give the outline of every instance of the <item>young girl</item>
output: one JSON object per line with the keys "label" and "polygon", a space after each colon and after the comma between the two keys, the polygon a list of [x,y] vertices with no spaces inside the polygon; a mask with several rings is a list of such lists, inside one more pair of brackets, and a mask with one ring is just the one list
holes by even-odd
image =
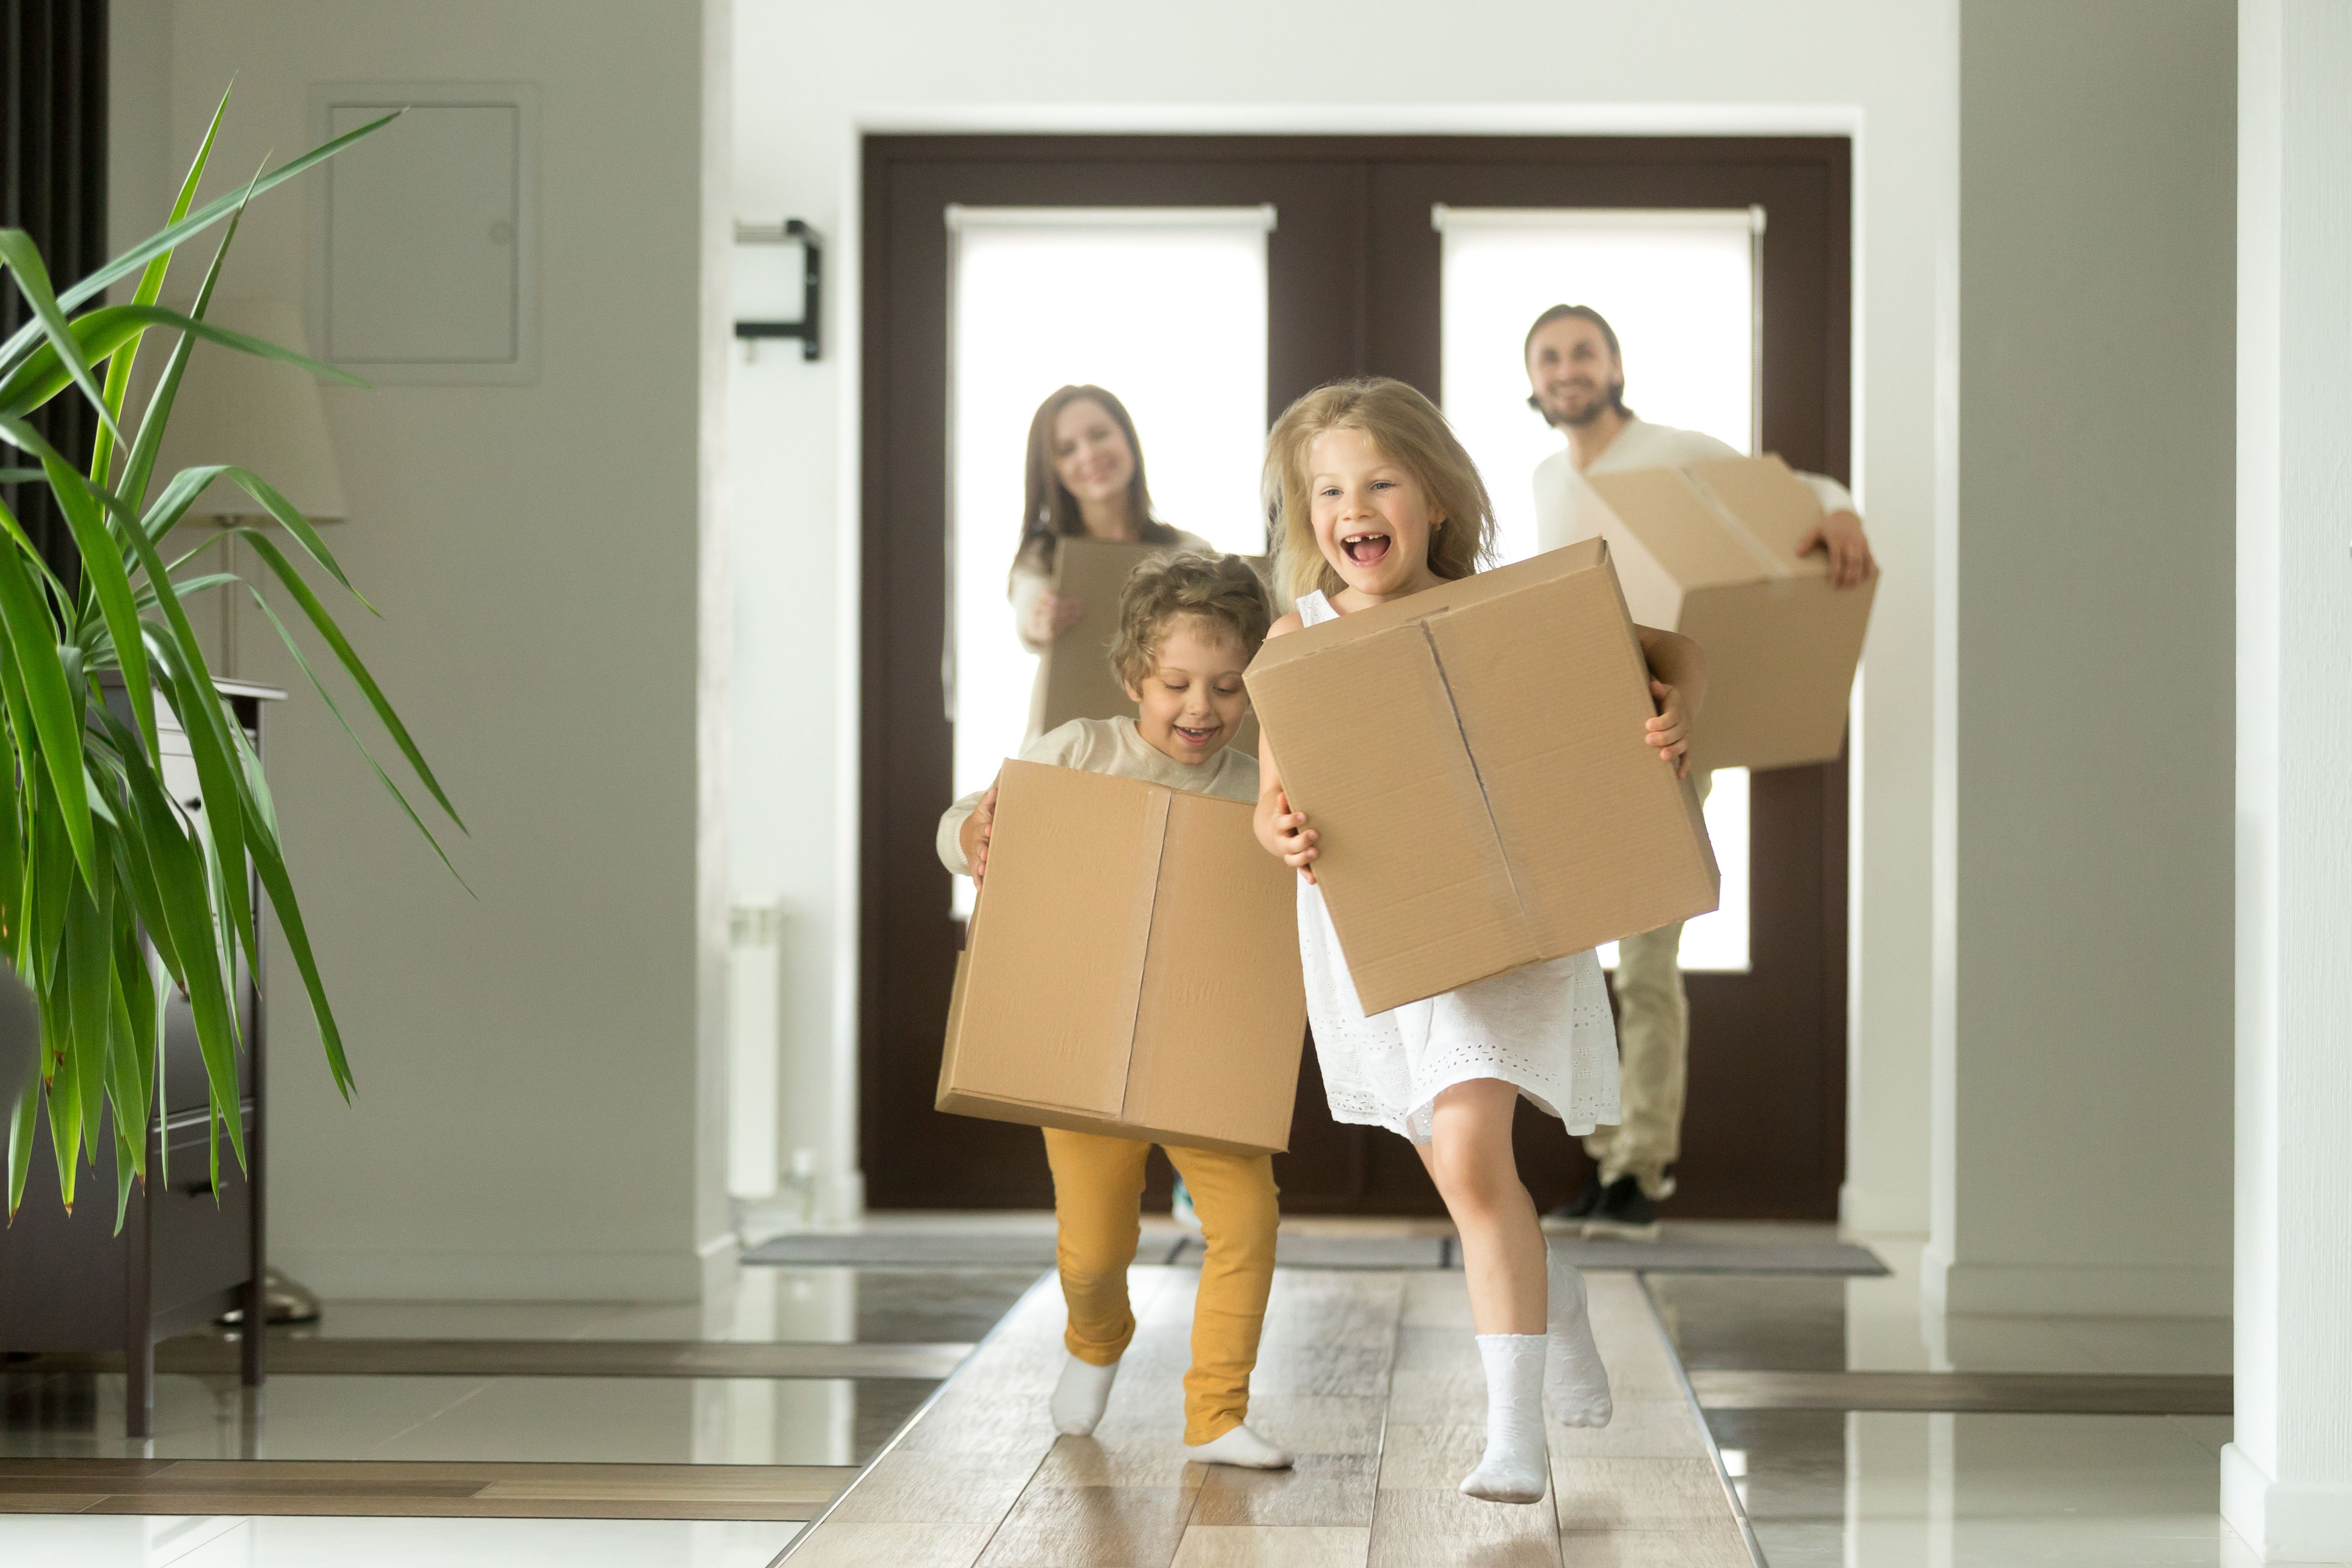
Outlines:
{"label": "young girl", "polygon": [[[1248,709],[1242,676],[1265,636],[1271,612],[1255,572],[1238,557],[1184,554],[1150,560],[1137,569],[1123,591],[1113,662],[1139,709],[1137,718],[1076,719],[1033,742],[1023,758],[1246,801],[1258,799],[1258,763],[1244,752],[1227,749]],[[1185,1456],[1192,1461],[1285,1469],[1293,1458],[1245,1426],[1249,1384],[1272,1278],[1277,1211],[1270,1158],[1168,1145],[1165,1152],[1190,1190],[1203,1230],[1206,1254],[1194,1310],[1192,1365],[1185,1377]],[[1139,1203],[1150,1145],[1147,1142],[1047,1128],[1043,1132],[1055,1184],[1059,1270],[1068,1314],[1066,1363],[1050,1404],[1057,1430],[1088,1436],[1103,1415],[1120,1360],[1136,1330],[1126,1285],[1139,1237]],[[938,850],[950,871],[984,879],[995,799],[995,787],[959,801],[941,817]]]}
{"label": "young girl", "polygon": [[[1521,1095],[1579,1134],[1618,1116],[1614,1030],[1601,968],[1591,952],[1538,963],[1370,1017],[1364,1015],[1314,876],[1318,833],[1288,803],[1270,750],[1262,740],[1257,831],[1265,846],[1299,871],[1299,931],[1312,1030],[1334,1120],[1385,1126],[1414,1142],[1457,1226],[1488,1394],[1486,1452],[1460,1489],[1487,1501],[1537,1502],[1549,1480],[1542,1400],[1569,1426],[1605,1426],[1612,1413],[1606,1375],[1591,1336],[1581,1275],[1548,1247],[1513,1158],[1512,1120]],[[1299,607],[1270,628],[1276,637],[1470,574],[1491,553],[1492,508],[1474,465],[1436,408],[1416,390],[1391,379],[1328,384],[1297,400],[1270,435],[1265,485],[1278,517],[1277,570]],[[1659,710],[1645,732],[1664,765],[1684,770],[1690,719],[1703,694],[1703,662],[1696,645],[1672,633],[1639,629]]]}

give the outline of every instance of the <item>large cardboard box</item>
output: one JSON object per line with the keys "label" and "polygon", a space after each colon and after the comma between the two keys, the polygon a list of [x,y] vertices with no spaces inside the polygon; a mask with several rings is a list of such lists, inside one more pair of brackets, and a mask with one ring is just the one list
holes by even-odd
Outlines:
{"label": "large cardboard box", "polygon": [[1091,773],[1015,761],[1003,765],[988,866],[956,978],[938,1089],[938,1109],[960,1114],[1251,1153],[1286,1149],[1306,1024],[1292,874],[1255,841],[1249,804]]}
{"label": "large cardboard box", "polygon": [[1850,696],[1872,605],[1875,582],[1843,590],[1831,586],[1825,556],[1797,554],[1797,547],[1822,518],[1816,493],[1775,456],[1586,477],[1603,504],[1602,525],[1629,609],[1637,623],[1681,632],[1699,642],[1707,655],[1708,691],[1694,751],[1695,766],[1769,768],[1832,761],[1842,751]]}
{"label": "large cardboard box", "polygon": [[1719,879],[1694,792],[1643,739],[1654,709],[1643,658],[1603,542],[1595,539],[1271,640],[1249,670],[1249,684],[1288,797],[1319,832],[1318,878],[1363,1007],[1375,1013],[1536,962],[1579,952],[1715,909]]}
{"label": "large cardboard box", "polygon": [[[1043,674],[1035,688],[1032,731],[1042,734],[1075,718],[1105,719],[1135,715],[1137,709],[1112,668],[1108,652],[1118,633],[1118,603],[1127,580],[1138,564],[1170,547],[1081,538],[1064,539],[1057,545],[1052,587],[1055,595],[1076,598],[1081,605],[1080,619],[1043,655]],[[1229,744],[1255,754],[1258,731],[1254,717],[1246,717]],[[1262,576],[1266,576],[1264,561],[1245,557]]]}

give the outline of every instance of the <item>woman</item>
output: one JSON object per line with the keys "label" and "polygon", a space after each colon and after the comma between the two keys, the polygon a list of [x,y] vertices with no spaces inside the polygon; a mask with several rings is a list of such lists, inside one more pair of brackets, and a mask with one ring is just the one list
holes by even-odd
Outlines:
{"label": "woman", "polygon": [[[1208,541],[1152,518],[1142,458],[1132,420],[1118,398],[1099,385],[1065,385],[1044,400],[1033,418],[1027,444],[1023,533],[1011,572],[1009,590],[1016,634],[1028,650],[1041,655],[1076,623],[1084,606],[1077,600],[1055,594],[1051,587],[1059,540],[1079,536],[1214,553]],[[1045,672],[1040,665],[1025,741],[1035,739],[1041,728]]]}

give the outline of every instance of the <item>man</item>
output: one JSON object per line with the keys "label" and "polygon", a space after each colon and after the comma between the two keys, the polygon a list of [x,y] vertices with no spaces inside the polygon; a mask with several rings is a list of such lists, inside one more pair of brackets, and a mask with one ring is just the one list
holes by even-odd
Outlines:
{"label": "man", "polygon": [[[1638,417],[1623,402],[1624,375],[1618,337],[1600,312],[1585,305],[1559,305],[1543,311],[1527,335],[1523,355],[1531,387],[1529,405],[1569,437],[1566,448],[1540,463],[1534,479],[1539,550],[1558,548],[1598,534],[1601,503],[1583,476],[1741,457],[1731,446],[1703,433],[1652,424]],[[1687,1008],[1679,964],[1680,922],[1621,942],[1616,979],[1622,1063],[1622,1122],[1597,1130],[1584,1141],[1597,1171],[1584,1190],[1554,1215],[1606,1233],[1645,1235],[1654,1230],[1659,1202],[1672,1195],[1685,1099],[1688,1037]],[[1876,569],[1851,494],[1832,479],[1804,474],[1821,500],[1824,517],[1802,548],[1825,552],[1832,584],[1846,589],[1868,581]],[[1710,780],[1703,773],[1695,781],[1703,799]]]}

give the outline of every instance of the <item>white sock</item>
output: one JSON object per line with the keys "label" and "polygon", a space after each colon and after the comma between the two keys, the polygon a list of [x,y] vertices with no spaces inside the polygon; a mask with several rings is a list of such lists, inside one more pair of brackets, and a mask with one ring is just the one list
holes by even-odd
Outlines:
{"label": "white sock", "polygon": [[1186,1458],[1192,1461],[1269,1470],[1290,1468],[1294,1462],[1292,1454],[1267,1442],[1244,1425],[1238,1425],[1213,1439],[1200,1445],[1185,1444]]}
{"label": "white sock", "polygon": [[1055,1386],[1049,1405],[1054,1426],[1058,1432],[1076,1436],[1090,1436],[1103,1416],[1118,1370],[1118,1363],[1098,1367],[1070,1354]]}
{"label": "white sock", "polygon": [[1488,1335],[1476,1336],[1487,1387],[1487,1436],[1486,1452],[1475,1470],[1459,1485],[1462,1493],[1484,1500],[1521,1504],[1540,1501],[1548,1483],[1548,1458],[1542,1407],[1547,1335]]}
{"label": "white sock", "polygon": [[1613,1413],[1607,1373],[1591,1332],[1584,1278],[1556,1248],[1548,1248],[1548,1356],[1545,1384],[1554,1417],[1568,1426],[1599,1427],[1607,1426]]}

